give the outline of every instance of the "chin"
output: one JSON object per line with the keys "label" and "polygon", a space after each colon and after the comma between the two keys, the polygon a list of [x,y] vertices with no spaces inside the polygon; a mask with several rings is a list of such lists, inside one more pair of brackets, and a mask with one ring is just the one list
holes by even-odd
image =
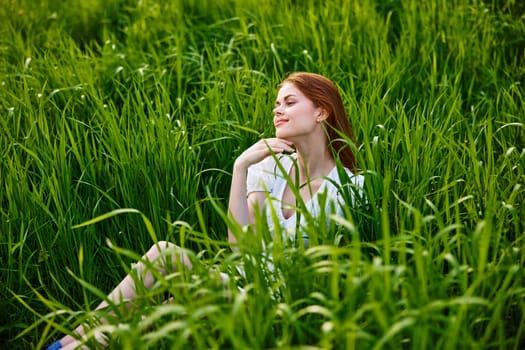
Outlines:
{"label": "chin", "polygon": [[279,128],[275,131],[275,135],[277,138],[288,139],[293,136],[293,133],[287,132],[285,132],[287,131],[282,129],[284,128]]}

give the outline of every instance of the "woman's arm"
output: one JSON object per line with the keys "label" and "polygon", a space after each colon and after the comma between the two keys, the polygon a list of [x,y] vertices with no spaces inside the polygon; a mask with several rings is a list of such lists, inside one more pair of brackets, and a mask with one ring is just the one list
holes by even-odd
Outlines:
{"label": "woman's arm", "polygon": [[[247,192],[247,168],[235,162],[233,169],[232,180],[229,198],[229,213],[238,224],[243,226],[254,223],[254,207],[262,208],[264,197],[264,192],[253,192],[248,195]],[[232,245],[238,242],[230,230],[228,230],[228,240]]]}
{"label": "woman's arm", "polygon": [[[262,208],[265,196],[263,192],[253,192],[248,195],[246,186],[247,182],[247,171],[250,166],[259,162],[271,154],[278,154],[284,151],[293,152],[292,144],[288,141],[276,138],[260,140],[242,153],[234,162],[228,208],[229,214],[239,225],[243,226],[254,222],[254,215],[253,211],[255,207]],[[238,242],[229,228],[228,231],[228,241],[233,244]]]}

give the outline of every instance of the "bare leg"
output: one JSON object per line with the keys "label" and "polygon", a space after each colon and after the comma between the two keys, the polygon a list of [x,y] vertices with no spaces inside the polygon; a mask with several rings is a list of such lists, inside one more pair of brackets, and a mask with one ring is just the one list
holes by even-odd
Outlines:
{"label": "bare leg", "polygon": [[[136,286],[133,277],[128,274],[107,297],[113,303],[118,304],[125,300],[130,300],[136,297]],[[143,259],[153,262],[158,259],[164,249],[177,247],[173,244],[165,241],[159,241],[157,245],[153,245],[143,257]],[[151,288],[155,281],[154,277],[149,271],[145,271],[147,266],[141,261],[136,264],[135,268],[138,276],[141,276],[143,285],[147,288]],[[79,346],[80,342],[75,338],[69,335],[65,335],[60,341],[64,350],[69,349],[74,349]],[[188,269],[192,269],[192,264],[185,253],[182,252],[172,255],[172,262],[174,265],[181,261]],[[74,330],[74,333],[82,337],[85,335],[84,326],[81,325]],[[108,306],[108,302],[104,301],[97,306],[97,310]],[[161,265],[157,266],[158,271],[165,275],[166,271]],[[105,343],[102,335],[96,337],[102,345]]]}
{"label": "bare leg", "polygon": [[[74,350],[74,349],[91,350],[86,346],[80,346],[81,342],[75,339],[73,341],[68,344],[63,346],[60,350]],[[103,346],[107,346],[107,342],[103,334],[99,333],[97,333],[96,335],[95,333],[95,338],[99,344]]]}

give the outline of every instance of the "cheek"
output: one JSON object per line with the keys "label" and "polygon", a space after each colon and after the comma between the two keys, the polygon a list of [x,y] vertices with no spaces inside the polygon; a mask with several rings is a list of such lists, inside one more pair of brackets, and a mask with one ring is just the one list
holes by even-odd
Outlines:
{"label": "cheek", "polygon": [[305,107],[296,110],[294,114],[295,115],[301,118],[301,120],[306,122],[315,121],[317,117],[317,111],[313,109],[308,106],[303,106]]}

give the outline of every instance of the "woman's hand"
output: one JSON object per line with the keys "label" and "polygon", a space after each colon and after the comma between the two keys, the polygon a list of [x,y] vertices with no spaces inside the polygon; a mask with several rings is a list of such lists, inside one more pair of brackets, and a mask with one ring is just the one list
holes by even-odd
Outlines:
{"label": "woman's hand", "polygon": [[279,138],[269,138],[265,139],[262,139],[245,150],[236,160],[234,166],[239,166],[247,169],[248,167],[261,161],[272,154],[278,154],[284,152],[294,152],[293,144],[289,141]]}
{"label": "woman's hand", "polygon": [[[272,154],[278,154],[284,152],[294,152],[293,144],[289,141],[278,138],[267,138],[259,141],[248,148],[235,160],[232,175],[232,179],[229,200],[229,212],[233,219],[241,226],[254,223],[254,203],[257,202],[257,207],[262,209],[265,196],[262,192],[254,192],[247,196],[247,171],[248,167],[261,161]],[[237,239],[232,232],[228,228],[228,239],[230,243],[235,244]]]}

